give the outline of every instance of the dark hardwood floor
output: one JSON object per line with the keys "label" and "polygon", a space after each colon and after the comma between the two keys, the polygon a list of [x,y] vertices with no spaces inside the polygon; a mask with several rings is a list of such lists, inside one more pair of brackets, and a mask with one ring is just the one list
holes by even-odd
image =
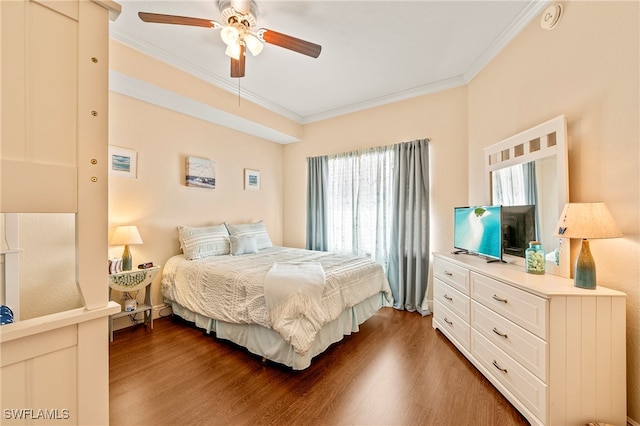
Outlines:
{"label": "dark hardwood floor", "polygon": [[155,321],[153,332],[138,326],[114,332],[114,342],[110,344],[110,424],[116,425],[422,425],[528,425],[527,421],[499,393],[454,347],[443,335],[432,328],[430,317],[385,308],[361,326],[359,332],[347,337],[313,360],[310,368],[298,372],[272,363],[262,363],[260,358],[228,342],[215,339],[179,320],[166,318]]}

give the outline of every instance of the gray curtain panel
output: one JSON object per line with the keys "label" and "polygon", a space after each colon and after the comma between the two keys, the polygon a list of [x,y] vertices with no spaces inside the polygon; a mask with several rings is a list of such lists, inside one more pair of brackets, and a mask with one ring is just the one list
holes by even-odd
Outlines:
{"label": "gray curtain panel", "polygon": [[[535,160],[522,165],[524,179],[526,204],[534,205],[538,205],[538,197],[536,173]],[[535,239],[541,239],[540,226],[540,220],[538,212],[538,209],[535,209]]]}
{"label": "gray curtain panel", "polygon": [[307,182],[307,214],[306,237],[306,248],[312,250],[328,251],[327,203],[328,173],[328,156],[321,156],[307,158],[308,173]]}
{"label": "gray curtain panel", "polygon": [[416,311],[427,316],[430,312],[425,296],[428,286],[429,250],[429,167],[428,138],[394,145],[393,214],[391,234],[391,244],[388,277],[394,300],[394,308],[409,311]]}

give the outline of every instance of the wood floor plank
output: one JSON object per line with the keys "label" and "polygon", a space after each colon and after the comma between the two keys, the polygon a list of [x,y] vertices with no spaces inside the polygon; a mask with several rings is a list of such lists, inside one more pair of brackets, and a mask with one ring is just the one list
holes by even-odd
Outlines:
{"label": "wood floor plank", "polygon": [[116,331],[110,347],[110,424],[116,425],[444,425],[528,425],[527,421],[515,409],[455,348],[443,335],[432,328],[431,318],[385,307],[353,334],[314,359],[308,370],[296,371],[271,363],[262,363],[260,358],[231,343],[210,336],[180,320],[165,318],[155,321],[153,332],[139,326]]}

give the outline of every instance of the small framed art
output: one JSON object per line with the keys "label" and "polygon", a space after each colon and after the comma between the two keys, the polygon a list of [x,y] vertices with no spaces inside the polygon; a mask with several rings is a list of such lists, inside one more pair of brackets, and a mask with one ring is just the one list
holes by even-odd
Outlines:
{"label": "small framed art", "polygon": [[122,177],[136,179],[137,177],[137,153],[135,150],[113,146],[109,146],[109,176]]}
{"label": "small framed art", "polygon": [[260,171],[256,170],[249,169],[245,169],[245,190],[260,190],[261,186],[261,182]]}
{"label": "small framed art", "polygon": [[216,171],[216,165],[215,161],[194,157],[186,157],[186,186],[198,187],[211,189],[215,189],[216,181],[215,175]]}

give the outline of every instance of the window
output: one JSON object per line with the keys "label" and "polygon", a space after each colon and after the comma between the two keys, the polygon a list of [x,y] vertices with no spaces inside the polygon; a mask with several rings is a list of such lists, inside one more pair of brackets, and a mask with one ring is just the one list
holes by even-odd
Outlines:
{"label": "window", "polygon": [[328,250],[347,252],[372,258],[387,267],[392,215],[391,211],[393,167],[393,147],[380,147],[328,157],[328,189],[327,193],[328,215],[327,221],[328,229]]}

